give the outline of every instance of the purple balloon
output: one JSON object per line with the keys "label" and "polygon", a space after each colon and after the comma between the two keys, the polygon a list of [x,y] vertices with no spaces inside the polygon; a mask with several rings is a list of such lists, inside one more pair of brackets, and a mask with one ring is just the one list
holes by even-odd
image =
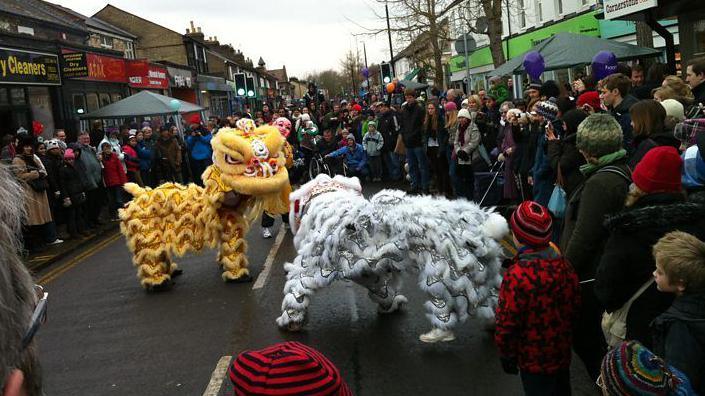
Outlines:
{"label": "purple balloon", "polygon": [[593,57],[591,66],[593,73],[597,80],[600,80],[616,72],[618,64],[615,54],[609,51],[601,51]]}
{"label": "purple balloon", "polygon": [[539,52],[535,51],[532,51],[527,53],[524,57],[523,64],[524,68],[529,76],[534,80],[538,80],[541,75],[545,69],[545,65],[543,56]]}
{"label": "purple balloon", "polygon": [[366,67],[361,70],[361,73],[364,78],[368,78],[369,76],[369,69]]}

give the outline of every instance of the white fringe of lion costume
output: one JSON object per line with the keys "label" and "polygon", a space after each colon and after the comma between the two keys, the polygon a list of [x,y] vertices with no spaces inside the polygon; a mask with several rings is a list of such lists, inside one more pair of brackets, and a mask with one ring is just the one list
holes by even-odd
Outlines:
{"label": "white fringe of lion costume", "polygon": [[287,274],[282,305],[282,314],[276,321],[280,327],[294,331],[301,329],[307,318],[307,309],[315,291],[337,280],[350,280],[367,288],[371,299],[377,303],[379,312],[389,314],[408,301],[401,293],[401,276],[403,272],[418,272],[418,285],[430,298],[425,304],[427,315],[433,327],[447,332],[474,314],[493,323],[499,285],[502,251],[500,241],[509,232],[506,220],[500,215],[466,200],[451,200],[428,196],[409,196],[399,190],[383,190],[368,200],[363,197],[358,179],[338,176],[332,179],[323,173],[290,195],[290,220],[298,254],[292,263],[284,264]]}

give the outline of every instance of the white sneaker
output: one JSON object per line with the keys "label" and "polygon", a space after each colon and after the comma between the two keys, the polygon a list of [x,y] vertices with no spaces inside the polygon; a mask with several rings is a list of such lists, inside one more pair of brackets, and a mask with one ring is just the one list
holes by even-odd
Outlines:
{"label": "white sneaker", "polygon": [[60,244],[64,242],[63,240],[56,238],[58,239],[56,239],[52,242],[48,243],[48,245],[55,245]]}
{"label": "white sneaker", "polygon": [[451,330],[445,330],[437,328],[433,328],[432,330],[424,334],[420,335],[419,339],[423,342],[428,343],[445,342],[452,341],[456,338]]}
{"label": "white sneaker", "polygon": [[272,235],[271,231],[269,227],[264,227],[262,230],[262,237],[266,239],[268,239],[272,237]]}

